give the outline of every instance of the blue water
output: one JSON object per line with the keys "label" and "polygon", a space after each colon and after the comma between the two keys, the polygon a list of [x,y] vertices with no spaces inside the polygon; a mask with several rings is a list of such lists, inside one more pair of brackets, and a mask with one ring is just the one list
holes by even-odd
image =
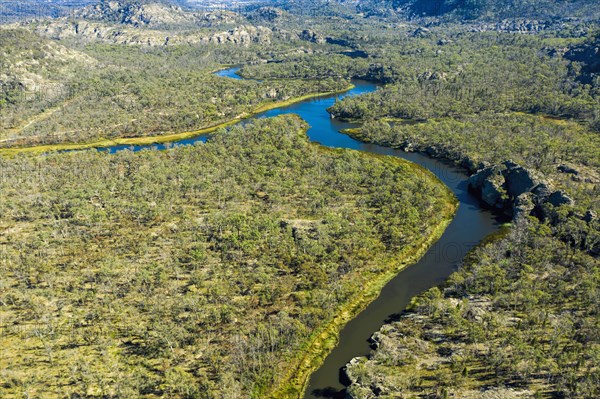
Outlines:
{"label": "blue water", "polygon": [[214,73],[216,76],[233,78],[234,79],[241,79],[241,77],[236,73],[242,68],[238,66],[230,68],[220,70]]}
{"label": "blue water", "polygon": [[[338,344],[319,369],[312,374],[305,398],[344,398],[344,386],[341,381],[340,372],[344,365],[354,357],[368,355],[370,351],[368,338],[385,323],[395,318],[406,306],[413,297],[430,288],[442,284],[456,268],[466,253],[489,234],[497,230],[498,224],[493,215],[481,209],[479,200],[470,194],[467,189],[466,176],[462,169],[417,153],[409,153],[376,145],[362,143],[339,132],[343,128],[354,127],[350,124],[331,119],[326,109],[343,97],[363,94],[377,90],[377,84],[364,81],[354,81],[355,88],[345,93],[308,100],[278,109],[270,110],[247,119],[263,118],[292,113],[297,114],[309,123],[310,127],[307,133],[311,141],[330,147],[350,149],[403,158],[427,168],[449,187],[459,200],[460,206],[454,219],[443,235],[418,263],[405,269],[386,285],[378,298],[342,329]],[[200,136],[167,145],[117,146],[106,149],[110,153],[127,149],[135,151],[152,148],[162,150],[174,145],[189,145],[200,141],[205,142],[210,136]],[[238,67],[216,72],[216,75],[226,78],[241,79],[237,74]]]}

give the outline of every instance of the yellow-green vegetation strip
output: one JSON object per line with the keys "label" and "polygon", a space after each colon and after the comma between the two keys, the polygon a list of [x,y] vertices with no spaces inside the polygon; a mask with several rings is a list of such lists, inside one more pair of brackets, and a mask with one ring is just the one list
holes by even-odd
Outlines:
{"label": "yellow-green vegetation strip", "polygon": [[[366,275],[363,284],[364,289],[362,294],[356,296],[354,300],[339,308],[331,321],[314,333],[301,356],[291,360],[293,365],[280,386],[267,396],[273,399],[283,399],[302,398],[308,386],[310,375],[319,368],[327,356],[336,346],[339,340],[339,334],[343,327],[377,298],[384,287],[390,281],[402,270],[420,260],[431,246],[440,238],[453,219],[459,205],[458,200],[447,187],[447,206],[441,220],[433,229],[431,233],[412,245],[404,248],[397,255],[395,259],[389,261],[385,272],[376,276]],[[432,180],[438,180],[432,173],[420,166],[398,158],[387,157],[363,152],[364,156],[385,159],[386,163],[408,165],[417,173],[424,175],[430,175]],[[338,151],[322,147],[321,151]]]}
{"label": "yellow-green vegetation strip", "polygon": [[[335,343],[339,327],[376,295],[382,285],[440,235],[444,216],[457,205],[446,187],[422,169],[407,162],[345,150],[331,150],[308,142],[305,123],[296,116],[260,119],[243,127],[236,126],[203,146],[181,148],[168,152],[152,151],[111,155],[89,152],[0,160],[4,173],[0,246],[6,249],[6,273],[2,273],[3,295],[29,299],[0,306],[3,316],[13,327],[1,361],[11,384],[0,386],[0,397],[18,398],[26,385],[32,397],[38,392],[49,398],[68,396],[111,396],[119,388],[122,397],[185,397],[269,397],[289,386],[298,395],[311,371]],[[63,233],[48,241],[58,224]],[[41,326],[36,337],[28,326]],[[99,315],[90,322],[87,314]]]}
{"label": "yellow-green vegetation strip", "polygon": [[285,107],[307,100],[346,92],[356,87],[352,84],[342,90],[337,91],[314,93],[292,98],[288,100],[262,104],[249,113],[242,114],[228,121],[201,129],[192,131],[153,136],[147,136],[126,138],[104,139],[86,143],[66,143],[42,145],[37,146],[4,148],[0,149],[0,156],[12,157],[18,154],[40,154],[57,151],[65,151],[82,150],[98,148],[106,148],[121,145],[149,145],[156,144],[171,143],[216,132],[220,129],[239,123],[244,120],[252,117],[256,115],[273,109]]}

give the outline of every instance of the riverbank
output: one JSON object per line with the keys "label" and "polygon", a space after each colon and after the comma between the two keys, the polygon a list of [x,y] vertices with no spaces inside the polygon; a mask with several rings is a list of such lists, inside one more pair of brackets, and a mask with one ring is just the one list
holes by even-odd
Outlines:
{"label": "riverbank", "polygon": [[[564,285],[565,281],[591,281],[596,270],[588,265],[597,264],[598,210],[594,186],[599,181],[592,165],[597,165],[596,137],[574,121],[550,119],[545,116],[511,113],[455,121],[448,119],[446,125],[433,121],[413,126],[385,127],[384,123],[344,131],[350,136],[361,141],[423,154],[448,161],[475,174],[469,180],[469,187],[488,207],[503,211],[512,218],[512,224],[494,237],[477,246],[463,261],[463,266],[441,286],[416,297],[397,321],[387,323],[371,337],[375,352],[352,359],[346,366],[346,377],[350,384],[345,392],[346,398],[387,397],[397,392],[422,396],[443,394],[450,397],[480,397],[482,390],[510,396],[547,396],[548,392],[575,397],[596,397],[588,371],[592,365],[585,362],[592,357],[581,353],[586,349],[573,348],[573,330],[556,333],[555,325],[588,325],[597,314],[591,314],[587,291],[598,290],[594,285]],[[547,349],[544,337],[561,335],[551,350]],[[578,341],[593,351],[598,342],[587,337]],[[563,361],[566,353],[581,360],[576,364]],[[425,383],[417,385],[403,384],[416,376]],[[528,354],[546,353],[543,362]],[[511,323],[493,324],[498,320],[515,320]],[[575,309],[564,317],[564,308]]]}
{"label": "riverbank", "polygon": [[355,86],[351,84],[342,90],[338,91],[314,93],[282,101],[263,103],[250,112],[242,114],[230,120],[204,128],[192,131],[151,136],[146,136],[126,138],[105,139],[84,143],[61,143],[35,146],[0,148],[0,156],[14,157],[19,154],[30,154],[35,155],[52,152],[84,150],[97,148],[99,149],[117,146],[149,146],[156,144],[174,143],[183,140],[201,136],[216,132],[220,129],[239,123],[245,120],[267,111],[288,106],[308,100],[344,93],[353,89]]}
{"label": "riverbank", "polygon": [[[338,343],[339,333],[346,324],[360,313],[376,298],[380,295],[381,291],[400,271],[417,262],[442,235],[453,219],[459,205],[458,201],[448,187],[446,193],[447,205],[439,223],[432,229],[431,233],[420,241],[406,248],[387,264],[386,272],[377,276],[367,275],[363,276],[364,284],[364,290],[356,299],[338,309],[333,319],[313,335],[300,357],[287,361],[295,363],[280,385],[271,393],[265,396],[274,399],[302,398],[308,386],[311,374],[320,367],[327,356]],[[417,173],[424,175],[428,174],[433,179],[444,185],[428,171],[420,166],[399,158],[385,157],[386,162],[391,164],[408,166]],[[383,159],[384,157],[370,153],[370,156]]]}
{"label": "riverbank", "polygon": [[[123,153],[107,156],[96,151],[3,161],[6,178],[3,183],[6,199],[3,203],[10,285],[9,295],[28,284],[28,292],[37,295],[57,292],[56,297],[69,306],[77,304],[81,317],[93,312],[104,315],[93,327],[80,321],[70,330],[59,329],[67,325],[65,313],[51,313],[51,324],[58,333],[48,338],[53,362],[50,367],[38,337],[10,337],[11,354],[36,346],[27,366],[13,355],[3,357],[19,385],[24,372],[37,378],[33,389],[54,395],[94,391],[104,395],[124,386],[132,393],[141,387],[153,394],[208,391],[212,397],[254,394],[258,397],[287,378],[298,379],[297,395],[310,372],[323,358],[315,356],[338,340],[323,342],[370,300],[375,298],[384,282],[430,244],[444,227],[443,213],[450,219],[456,202],[445,186],[426,171],[407,162],[346,150],[333,150],[307,142],[305,121],[290,115],[277,118],[262,118],[219,136],[202,146],[178,148],[171,153],[147,150],[134,156]],[[56,225],[47,223],[49,217],[80,228],[68,230],[34,254],[33,262],[47,274],[35,274],[29,282],[17,279],[24,266],[19,247],[52,234]],[[63,379],[75,365],[81,353],[110,353],[111,359],[93,357],[95,378],[106,385],[84,385],[78,380],[70,385]],[[393,207],[377,205],[382,193],[391,193]],[[57,208],[49,206],[39,197],[63,201]],[[100,294],[102,301],[86,301],[92,291]],[[26,308],[17,304],[10,314],[22,314]],[[128,317],[110,317],[117,307]],[[32,177],[23,184],[17,171]],[[10,391],[2,397],[14,398],[12,387],[1,387]],[[122,365],[116,378],[111,364]],[[106,279],[89,279],[103,274],[110,269]],[[58,250],[69,245],[68,257]],[[250,180],[246,171],[259,171]],[[116,284],[127,280],[127,288]],[[390,237],[388,228],[399,234]],[[224,173],[230,180],[223,184]]]}

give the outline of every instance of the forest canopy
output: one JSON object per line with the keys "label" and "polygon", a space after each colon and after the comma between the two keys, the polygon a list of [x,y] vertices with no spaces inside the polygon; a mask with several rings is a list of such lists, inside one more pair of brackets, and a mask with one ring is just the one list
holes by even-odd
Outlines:
{"label": "forest canopy", "polygon": [[163,151],[121,152],[114,155],[93,151],[1,160],[0,244],[2,248],[0,307],[2,316],[1,397],[16,398],[26,391],[31,397],[94,396],[106,397],[165,396],[195,398],[263,397],[282,383],[316,333],[350,303],[356,303],[369,285],[392,276],[405,260],[422,252],[424,243],[451,219],[456,201],[444,185],[427,172],[404,161],[365,155],[357,152],[327,150],[307,142],[305,123],[293,116],[261,120],[217,134],[209,143]]}

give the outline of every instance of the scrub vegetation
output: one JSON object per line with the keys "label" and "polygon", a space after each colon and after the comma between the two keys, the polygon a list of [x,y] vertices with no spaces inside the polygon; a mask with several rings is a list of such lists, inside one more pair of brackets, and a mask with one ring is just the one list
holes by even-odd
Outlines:
{"label": "scrub vegetation", "polygon": [[[366,79],[383,85],[377,92],[338,101],[329,110],[332,117],[362,123],[346,133],[362,141],[421,152],[460,164],[469,172],[492,171],[478,176],[491,204],[501,204],[515,216],[511,224],[473,250],[447,283],[416,298],[409,309],[373,336],[374,352],[347,365],[348,398],[596,398],[600,396],[599,253],[600,115],[599,10],[594,0],[532,2],[470,1],[276,1],[252,5],[242,12],[191,12],[162,1],[110,1],[72,13],[71,19],[52,19],[0,26],[0,397],[5,398],[298,398],[309,376],[336,342],[338,329],[377,295],[382,285],[407,264],[418,259],[449,223],[457,205],[454,197],[433,175],[405,161],[344,150],[330,150],[308,142],[305,123],[291,115],[223,129],[206,143],[164,151],[45,153],[51,150],[173,140],[230,124],[261,110],[315,95],[346,90],[352,79]],[[214,70],[239,63],[244,81],[214,76]],[[508,177],[536,181],[516,198],[511,198]]]}
{"label": "scrub vegetation", "polygon": [[438,235],[453,215],[456,200],[433,175],[403,161],[366,155],[351,151],[332,151],[308,143],[305,124],[294,116],[257,121],[245,127],[235,127],[204,144],[164,151],[123,152],[113,155],[91,151],[34,158],[22,157],[2,161],[0,244],[2,248],[1,296],[2,343],[0,396],[4,398],[101,397],[150,397],[213,398],[262,397],[284,385],[304,358],[308,346],[342,312],[354,313],[377,292],[366,288],[392,277],[407,262],[423,253],[432,237]]}

